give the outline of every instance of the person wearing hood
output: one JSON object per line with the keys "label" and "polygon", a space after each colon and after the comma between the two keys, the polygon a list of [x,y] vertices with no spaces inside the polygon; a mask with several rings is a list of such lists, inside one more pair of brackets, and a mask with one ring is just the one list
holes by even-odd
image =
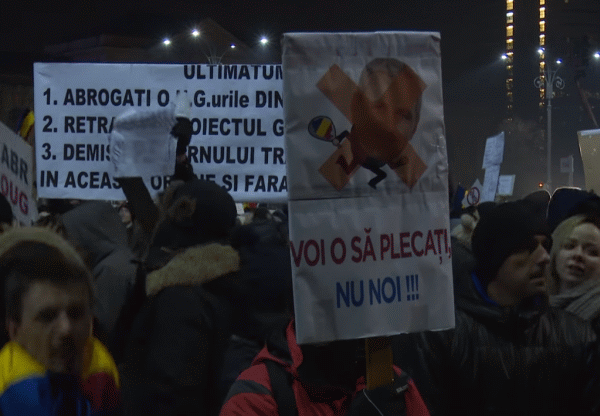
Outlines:
{"label": "person wearing hood", "polygon": [[23,227],[10,230],[0,235],[0,276],[7,328],[11,340],[0,349],[0,413],[6,416],[29,415],[75,416],[120,415],[119,377],[117,368],[110,354],[102,343],[92,335],[92,310],[94,289],[90,272],[79,255],[69,243],[53,231],[40,227]]}
{"label": "person wearing hood", "polygon": [[133,252],[128,246],[127,231],[117,212],[110,203],[102,201],[86,201],[62,215],[61,220],[67,239],[79,250],[92,271],[96,293],[94,315],[97,321],[96,333],[111,347],[111,342],[110,338],[120,313],[132,288],[136,278],[137,266]]}
{"label": "person wearing hood", "polygon": [[600,386],[595,373],[598,363],[598,340],[591,326],[577,316],[548,305],[544,275],[550,259],[547,251],[551,243],[545,219],[530,201],[521,200],[499,204],[481,218],[474,231],[471,242],[475,261],[475,269],[471,276],[471,284],[456,295],[456,324],[454,329],[396,336],[394,342],[394,356],[397,364],[413,376],[433,414],[458,415],[562,415],[566,414],[591,415],[600,412]]}
{"label": "person wearing hood", "polygon": [[[146,265],[145,291],[148,298],[133,323],[125,350],[121,370],[125,411],[126,415],[217,415],[229,386],[221,386],[222,372],[227,365],[225,357],[232,337],[262,344],[270,326],[284,315],[281,300],[291,284],[291,269],[289,252],[282,246],[280,251],[273,251],[258,243],[258,238],[250,238],[247,232],[237,233],[237,210],[231,194],[212,181],[193,179],[186,182],[173,184],[164,194],[161,201],[161,216],[149,249]],[[238,245],[231,237],[236,234],[243,236],[244,244]]]}
{"label": "person wearing hood", "polygon": [[586,320],[591,320],[597,332],[600,328],[600,219],[596,216],[583,214],[579,214],[566,219],[557,226],[552,235],[553,243],[550,255],[550,272],[547,277],[547,283],[551,304],[575,314]]}

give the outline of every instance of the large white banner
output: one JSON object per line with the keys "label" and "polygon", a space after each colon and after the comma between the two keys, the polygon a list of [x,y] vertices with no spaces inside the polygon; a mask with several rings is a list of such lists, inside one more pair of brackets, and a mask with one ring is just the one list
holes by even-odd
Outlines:
{"label": "large white banner", "polygon": [[[150,111],[165,108],[174,103],[178,91],[185,91],[192,105],[190,115],[194,133],[187,153],[197,176],[212,180],[225,187],[237,201],[275,202],[287,200],[286,157],[283,143],[282,70],[280,65],[201,65],[49,63],[35,63],[34,68],[34,87],[37,177],[39,197],[118,200],[125,198],[112,177],[114,168],[110,162],[109,137],[115,118],[129,110]],[[152,195],[162,191],[168,183],[168,175],[156,175],[144,179]]]}
{"label": "large white banner", "polygon": [[37,218],[37,208],[36,201],[33,195],[33,183],[35,179],[33,164],[33,150],[31,146],[25,142],[23,138],[12,131],[4,124],[0,122],[0,145],[1,149],[0,164],[0,191],[6,198],[11,205],[13,214],[20,224],[31,225]]}
{"label": "large white banner", "polygon": [[449,232],[447,157],[444,133],[441,81],[440,38],[438,33],[295,33],[285,34],[283,43],[284,101],[291,243],[297,337],[300,344],[396,334],[404,332],[450,328],[454,325],[454,310]]}

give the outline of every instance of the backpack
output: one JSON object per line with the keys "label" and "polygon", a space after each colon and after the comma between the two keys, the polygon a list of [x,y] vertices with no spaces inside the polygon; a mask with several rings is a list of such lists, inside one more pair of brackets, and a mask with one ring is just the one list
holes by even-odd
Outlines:
{"label": "backpack", "polygon": [[[295,397],[292,386],[293,379],[291,373],[285,370],[281,364],[271,360],[264,361],[268,374],[271,381],[272,393],[277,406],[279,416],[298,416],[298,412]],[[402,408],[406,411],[406,402],[405,398],[410,378],[406,372],[402,372],[395,383],[401,384],[403,394],[402,398],[403,404]],[[373,408],[374,412],[380,409]]]}

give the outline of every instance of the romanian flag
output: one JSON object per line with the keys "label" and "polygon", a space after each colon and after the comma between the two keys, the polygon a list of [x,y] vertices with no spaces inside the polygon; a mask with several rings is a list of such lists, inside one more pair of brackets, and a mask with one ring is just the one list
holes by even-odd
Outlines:
{"label": "romanian flag", "polygon": [[91,337],[86,348],[85,370],[80,378],[69,375],[49,372],[16,342],[8,342],[0,352],[0,412],[4,415],[56,415],[64,413],[66,408],[76,415],[92,415],[109,413],[120,408],[120,396],[118,370],[110,354],[98,340]]}

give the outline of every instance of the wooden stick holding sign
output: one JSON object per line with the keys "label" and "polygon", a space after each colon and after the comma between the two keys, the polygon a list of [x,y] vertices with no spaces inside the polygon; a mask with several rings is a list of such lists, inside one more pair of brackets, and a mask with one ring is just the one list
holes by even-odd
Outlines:
{"label": "wooden stick holding sign", "polygon": [[394,383],[393,357],[391,345],[391,339],[388,337],[373,337],[365,339],[366,355],[366,389],[371,390],[386,385]]}

